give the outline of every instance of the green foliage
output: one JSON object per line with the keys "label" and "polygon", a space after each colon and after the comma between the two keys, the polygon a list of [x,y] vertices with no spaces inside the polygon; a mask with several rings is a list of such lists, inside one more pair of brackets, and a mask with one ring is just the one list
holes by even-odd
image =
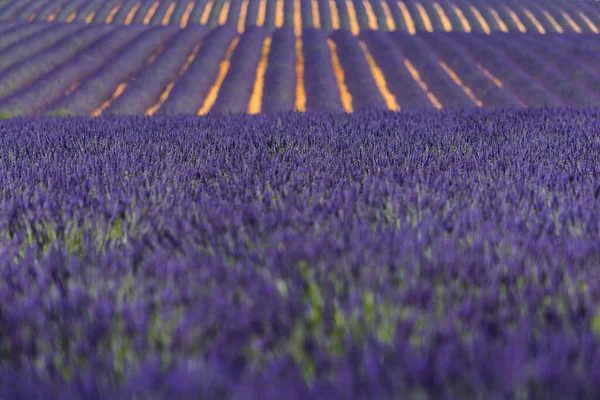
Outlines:
{"label": "green foliage", "polygon": [[69,116],[70,114],[68,110],[64,109],[58,109],[50,111],[45,115],[52,116]]}
{"label": "green foliage", "polygon": [[600,339],[600,306],[596,311],[592,319],[591,324],[591,328],[595,336],[599,339]]}

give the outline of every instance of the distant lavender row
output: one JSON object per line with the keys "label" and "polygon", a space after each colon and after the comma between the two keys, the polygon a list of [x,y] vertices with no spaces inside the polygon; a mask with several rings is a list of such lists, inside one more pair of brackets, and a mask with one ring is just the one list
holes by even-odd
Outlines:
{"label": "distant lavender row", "polygon": [[[0,39],[0,111],[14,115],[36,115],[58,113],[70,115],[153,113],[172,115],[205,112],[244,112],[250,109],[267,112],[302,110],[355,110],[365,108],[429,108],[591,105],[600,104],[600,35],[548,34],[544,35],[461,33],[427,33],[412,35],[400,32],[364,31],[356,37],[343,28],[328,36],[322,29],[306,28],[298,38],[290,27],[282,27],[271,34],[263,27],[250,27],[241,35],[232,26],[222,26],[211,30],[197,25],[181,30],[174,27],[136,25],[116,28],[108,25],[61,24],[26,30],[11,25]],[[262,83],[257,86],[258,66],[265,70]],[[260,64],[266,37],[272,40]]]}
{"label": "distant lavender row", "polygon": [[[22,60],[3,71],[0,77],[0,99],[5,100],[8,96],[18,93],[19,89],[27,87],[46,74],[65,63],[69,62],[74,57],[109,33],[115,29],[109,26],[100,26],[94,25],[87,28],[74,37],[66,37],[53,46],[31,57]],[[31,114],[33,110],[27,108],[23,108],[24,113]],[[5,105],[0,105],[0,109],[4,109]]]}
{"label": "distant lavender row", "polygon": [[110,98],[116,87],[123,83],[128,84],[131,77],[135,75],[146,66],[149,60],[156,52],[161,50],[164,46],[168,45],[177,32],[175,27],[168,28],[153,28],[146,31],[135,40],[119,51],[119,55],[115,57],[94,75],[84,78],[79,87],[56,103],[50,108],[50,112],[62,111],[74,115],[91,115],[94,111],[105,99]]}
{"label": "distant lavender row", "polygon": [[[30,114],[39,114],[45,111],[48,106],[68,92],[74,85],[79,86],[83,80],[102,67],[104,61],[113,58],[124,47],[147,29],[143,26],[137,26],[130,29],[115,29],[111,32],[102,36],[97,35],[106,32],[85,32],[90,34],[86,38],[88,46],[84,45],[83,35],[71,39],[66,43],[65,56],[71,58],[59,65],[50,62],[52,58],[52,48],[41,54],[45,57],[41,60],[36,58],[26,64],[28,69],[18,70],[19,65],[15,65],[11,69],[19,77],[23,76],[20,85],[28,84],[25,89],[17,92],[18,86],[10,76],[6,77],[2,76],[2,83],[6,82],[8,88],[0,94],[8,93],[13,95],[3,99],[0,103],[0,108],[15,114],[22,110],[28,110]],[[93,25],[90,29],[100,29],[105,27]],[[81,38],[79,43],[72,44],[73,39]],[[41,79],[34,81],[31,76],[41,76]],[[44,62],[47,58],[47,64],[38,65]],[[46,70],[50,73],[42,75]],[[73,57],[74,53],[80,53]]]}
{"label": "distant lavender row", "polygon": [[206,398],[215,399],[482,398],[598,398],[600,373],[600,282],[597,277],[600,260],[600,219],[599,108],[403,113],[364,111],[353,114],[281,114],[273,116],[135,117],[89,119],[13,119],[0,122],[0,370],[0,398]]}
{"label": "distant lavender row", "polygon": [[556,32],[597,33],[600,26],[600,6],[594,1],[542,0],[511,1],[507,0],[405,0],[401,2],[394,0],[297,0],[223,0],[215,1],[199,0],[191,2],[186,0],[25,0],[8,2],[0,6],[0,21],[39,21],[84,22],[122,24],[126,23],[155,25],[166,24],[181,26],[202,24],[211,28],[223,24],[245,28],[259,25],[270,31],[280,24],[293,28],[298,24],[303,28],[323,28],[327,34],[339,27],[357,32],[372,29],[384,31],[397,30],[406,31],[505,32],[552,33]]}
{"label": "distant lavender row", "polygon": [[181,69],[190,55],[196,55],[192,52],[196,46],[201,46],[203,38],[206,34],[206,29],[200,26],[196,26],[180,31],[159,56],[154,63],[134,77],[129,83],[126,91],[107,108],[107,114],[143,114],[157,102],[167,86],[176,80]]}

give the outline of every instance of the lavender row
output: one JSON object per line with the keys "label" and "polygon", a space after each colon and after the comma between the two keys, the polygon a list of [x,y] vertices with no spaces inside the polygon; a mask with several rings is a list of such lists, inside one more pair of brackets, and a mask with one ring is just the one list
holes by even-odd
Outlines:
{"label": "lavender row", "polygon": [[318,9],[321,29],[322,29],[326,32],[330,32],[333,30],[332,19],[331,21],[332,15],[332,11],[330,7],[330,1],[318,1]]}
{"label": "lavender row", "polygon": [[[56,1],[56,0],[50,4],[44,4],[36,10],[36,18],[42,21],[46,21],[56,10],[63,7],[68,0],[64,0]],[[30,16],[24,16],[24,19],[26,19]],[[40,3],[45,3],[43,2],[37,2]],[[56,14],[53,16],[56,17]]]}
{"label": "lavender row", "polygon": [[48,25],[47,28],[33,34],[0,51],[0,72],[4,71],[13,65],[37,54],[54,45],[73,34],[77,34],[85,28],[84,26],[70,25],[55,25],[57,26]]}
{"label": "lavender row", "polygon": [[571,82],[575,82],[586,91],[594,93],[596,96],[600,95],[600,67],[596,71],[582,62],[570,55],[557,51],[556,40],[557,36],[544,36],[544,38],[527,36],[522,38],[522,42],[526,44],[528,49],[535,51],[540,59],[553,65],[555,69],[559,71],[568,78]]}
{"label": "lavender row", "polygon": [[170,7],[171,3],[170,1],[161,1],[156,9],[156,10],[149,22],[150,25],[162,25],[162,20],[166,17],[166,13]]}
{"label": "lavender row", "polygon": [[529,76],[499,50],[492,47],[488,46],[483,38],[476,34],[469,35],[465,34],[451,34],[452,39],[458,43],[481,65],[498,79],[524,104],[528,106],[545,106],[560,105],[562,101]]}
{"label": "lavender row", "polygon": [[196,114],[202,106],[207,95],[218,75],[220,63],[224,58],[236,35],[236,30],[228,26],[223,26],[213,30],[206,36],[196,57],[187,70],[175,84],[170,95],[158,112],[162,114]]}
{"label": "lavender row", "polygon": [[374,79],[367,60],[359,43],[356,39],[349,31],[344,30],[340,30],[332,34],[331,38],[336,45],[336,51],[340,60],[340,63],[344,71],[345,80],[352,98],[352,103],[353,109],[374,108],[385,108],[386,104],[378,89],[377,85]]}
{"label": "lavender row", "polygon": [[438,99],[444,107],[469,107],[474,106],[473,101],[454,83],[450,77],[441,67],[438,60],[427,47],[420,37],[415,37],[399,32],[389,33],[392,40],[418,71],[423,80]]}
{"label": "lavender row", "polygon": [[0,77],[0,99],[5,100],[7,96],[12,94],[32,83],[37,79],[63,64],[79,53],[87,47],[115,29],[109,26],[90,26],[78,36],[65,38],[55,45],[34,56],[24,60],[14,65],[10,68],[4,71]]}
{"label": "lavender row", "polygon": [[332,64],[330,50],[327,43],[327,38],[322,31],[313,28],[309,28],[304,30],[302,35],[303,45],[304,67],[305,71],[304,81],[306,96],[306,108],[310,110],[323,110],[342,111],[343,109],[340,97],[340,91],[337,84],[335,75]]}
{"label": "lavender row", "polygon": [[537,55],[527,48],[521,45],[518,40],[508,40],[504,37],[494,36],[487,38],[487,43],[493,46],[497,46],[523,70],[545,87],[554,93],[562,100],[563,104],[574,105],[589,105],[598,104],[599,97],[590,92],[583,86],[578,85],[576,82],[567,82],[562,74],[555,68],[543,62]]}
{"label": "lavender row", "polygon": [[597,49],[593,48],[596,47],[588,44],[566,42],[561,39],[555,41],[556,48],[561,50],[564,54],[571,57],[573,61],[580,62],[588,67],[593,69],[598,72],[600,72],[600,66],[597,61]]}
{"label": "lavender row", "polygon": [[[33,23],[31,24],[7,24],[8,29],[2,32],[2,35],[0,35],[0,50],[3,50],[12,45],[36,33],[48,28],[48,24],[37,24]],[[2,24],[3,28],[6,25]]]}
{"label": "lavender row", "polygon": [[385,77],[388,88],[395,97],[401,108],[431,108],[432,105],[428,98],[426,93],[411,76],[405,65],[405,59],[388,35],[382,32],[370,31],[361,33],[361,39],[365,41],[366,45]]}
{"label": "lavender row", "polygon": [[72,0],[64,6],[57,14],[56,21],[65,21],[73,19],[72,13],[75,13],[75,16],[84,5],[84,0]]}
{"label": "lavender row", "polygon": [[35,1],[36,0],[23,0],[25,1],[12,2],[0,10],[0,19],[5,21],[14,19],[15,16],[23,9]]}
{"label": "lavender row", "polygon": [[[595,4],[591,2],[541,1],[519,2],[515,1],[443,0],[436,1],[428,0],[399,2],[390,0],[334,0],[341,28],[350,29],[352,25],[360,31],[371,29],[408,31],[408,25],[401,7],[405,6],[410,22],[417,31],[465,31],[462,17],[476,31],[490,30],[495,31],[508,30],[512,32],[553,32],[557,31],[590,33],[596,31],[600,25],[600,15]],[[98,23],[103,23],[113,7],[121,7],[111,22],[122,25],[130,13],[133,18],[131,22],[160,25],[171,6],[171,1],[137,0],[111,1],[95,0],[30,0],[5,4],[0,10],[0,20],[45,21],[52,15],[54,20],[65,22],[71,21],[71,13],[76,11],[75,20],[82,22],[88,20]],[[193,3],[186,23],[202,23],[213,29],[218,23],[225,0],[210,1],[200,0]],[[299,0],[299,16],[304,28],[314,27],[316,21],[311,0]],[[329,0],[317,2],[320,24],[328,35],[332,29],[332,17]],[[186,0],[175,0],[175,7],[167,23],[177,25],[184,23],[183,16],[190,3]],[[266,4],[264,26],[270,33],[275,26],[276,12],[276,0],[269,0]],[[250,0],[248,4],[245,26],[255,26],[261,5],[259,0]],[[281,0],[284,4],[283,20],[286,26],[293,27],[295,15],[294,0]],[[241,0],[227,0],[230,4],[227,22],[231,24],[237,23],[241,6]],[[390,17],[394,22],[389,25]]]}
{"label": "lavender row", "polygon": [[297,60],[295,36],[293,29],[289,27],[284,27],[274,31],[267,67],[265,74],[264,89],[262,101],[262,111],[269,113],[285,111],[290,111],[295,109],[297,78],[296,64],[301,60]]}
{"label": "lavender row", "polygon": [[0,122],[0,187],[7,189],[0,200],[0,398],[124,398],[318,399],[425,397],[430,398],[597,398],[600,348],[600,283],[596,278],[600,257],[600,198],[598,152],[599,108],[540,109],[533,110],[421,112],[358,112],[354,115],[285,113],[274,116],[246,116],[77,119],[13,119]]}
{"label": "lavender row", "polygon": [[221,10],[223,7],[225,2],[229,2],[231,0],[214,0],[213,6],[211,12],[207,21],[207,25],[209,28],[213,28],[217,26],[218,26],[218,22],[220,15]]}
{"label": "lavender row", "polygon": [[109,114],[143,114],[157,102],[165,89],[170,84],[175,81],[179,72],[189,56],[194,55],[193,51],[196,46],[200,46],[207,31],[203,26],[195,25],[179,32],[172,41],[149,67],[139,74],[129,83],[124,93],[113,102],[105,111]]}
{"label": "lavender row", "polygon": [[124,82],[129,83],[139,71],[145,67],[152,56],[158,56],[162,46],[168,46],[177,31],[177,27],[157,28],[147,30],[139,37],[120,50],[115,57],[104,63],[104,65],[97,73],[82,80],[80,86],[71,93],[55,103],[50,110],[56,112],[60,111],[70,115],[91,115],[98,106],[111,97],[118,85]]}
{"label": "lavender row", "polygon": [[461,79],[464,83],[482,103],[483,106],[506,107],[519,105],[519,100],[510,93],[506,88],[500,87],[491,80],[481,69],[477,67],[477,63],[468,54],[464,49],[443,34],[437,33],[430,35],[420,35],[423,40],[433,51],[440,60],[445,63],[456,73],[458,73]]}
{"label": "lavender row", "polygon": [[263,28],[257,27],[249,27],[240,38],[239,43],[232,55],[229,68],[226,76],[219,90],[217,99],[211,111],[218,112],[233,112],[242,113],[247,111],[249,102],[253,91],[258,65],[262,56],[263,42],[268,34]]}
{"label": "lavender row", "polygon": [[191,12],[189,16],[189,21],[193,22],[194,21],[198,22],[201,18],[202,13],[208,1],[209,0],[198,0],[200,1],[196,1],[194,7]]}
{"label": "lavender row", "polygon": [[[57,67],[47,74],[42,76],[31,85],[0,102],[0,109],[4,109],[13,115],[26,114],[40,114],[55,101],[63,97],[65,93],[80,85],[85,78],[98,70],[121,49],[147,29],[145,26],[137,26],[130,29],[115,29],[107,35],[102,36],[88,46],[84,46],[84,50],[75,57]],[[37,70],[38,75],[42,73]]]}
{"label": "lavender row", "polygon": [[[182,26],[183,17],[189,4],[189,2],[176,2],[176,5],[171,15],[171,17],[169,23],[172,24],[178,25],[181,27],[185,27],[189,25]],[[234,2],[236,1],[232,0],[231,3],[236,3]],[[192,24],[192,26],[194,25],[196,24]]]}
{"label": "lavender row", "polygon": [[[120,23],[120,24],[124,23],[131,9],[132,8],[137,4],[138,0],[126,0],[123,4],[123,5],[118,11],[115,15],[113,19],[114,23]],[[96,21],[94,22],[98,22],[100,21]]]}
{"label": "lavender row", "polygon": [[[96,23],[104,23],[109,14],[113,8],[118,5],[124,2],[121,0],[105,0],[100,2],[90,1],[85,1],[86,5],[91,5],[94,7],[90,9],[88,14],[85,13],[85,4],[78,10],[78,14],[81,13],[83,18],[88,19],[90,15],[89,13],[94,12],[91,22]],[[114,16],[111,22],[115,22]]]}

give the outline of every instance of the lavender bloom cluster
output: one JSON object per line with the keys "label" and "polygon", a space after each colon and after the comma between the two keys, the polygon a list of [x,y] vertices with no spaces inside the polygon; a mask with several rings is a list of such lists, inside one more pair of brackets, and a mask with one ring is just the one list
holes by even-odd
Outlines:
{"label": "lavender bloom cluster", "polygon": [[600,108],[557,109],[392,112],[364,110],[351,114],[212,115],[207,117],[142,117],[13,119],[0,121],[0,399],[202,398],[219,399],[484,398],[598,398],[600,373],[600,238]]}

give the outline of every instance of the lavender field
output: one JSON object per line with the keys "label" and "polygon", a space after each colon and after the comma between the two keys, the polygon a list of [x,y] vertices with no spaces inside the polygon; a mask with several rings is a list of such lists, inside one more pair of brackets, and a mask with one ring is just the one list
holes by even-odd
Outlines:
{"label": "lavender field", "polygon": [[352,114],[289,113],[276,116],[130,117],[95,119],[11,119],[0,124],[1,249],[0,256],[0,398],[236,398],[503,398],[519,392],[535,398],[594,398],[598,396],[600,323],[598,267],[600,263],[600,145],[598,108],[540,109],[533,110],[428,112],[365,111]]}
{"label": "lavender field", "polygon": [[374,399],[600,399],[600,111],[600,2],[589,0],[0,0],[0,400],[93,399],[320,399],[333,400]]}

